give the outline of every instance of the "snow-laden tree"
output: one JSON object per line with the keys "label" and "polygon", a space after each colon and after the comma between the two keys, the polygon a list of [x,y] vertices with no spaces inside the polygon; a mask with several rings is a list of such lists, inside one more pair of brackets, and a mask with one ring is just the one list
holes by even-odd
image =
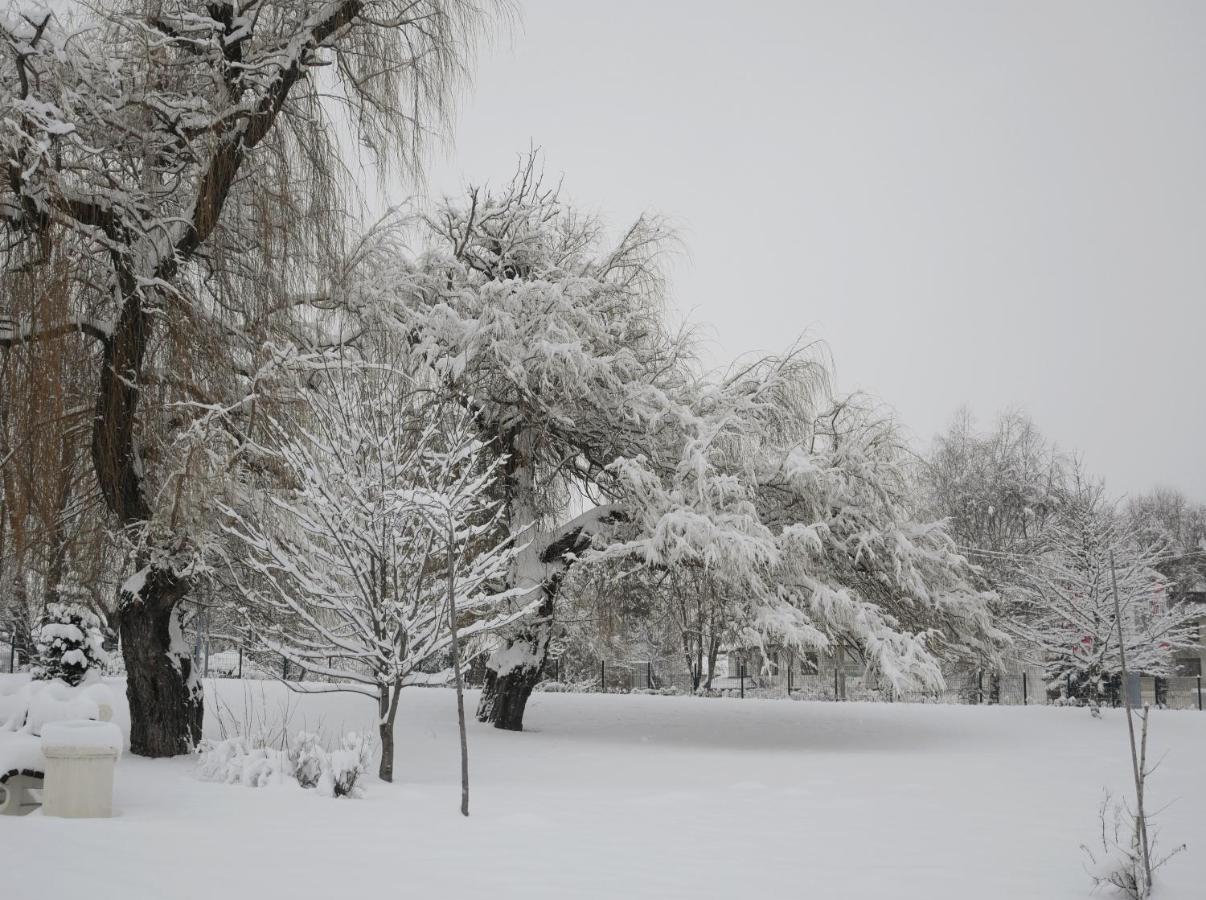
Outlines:
{"label": "snow-laden tree", "polygon": [[974,588],[972,567],[956,549],[943,524],[916,518],[905,451],[889,422],[874,417],[859,403],[825,403],[815,364],[796,354],[762,361],[703,389],[680,461],[671,477],[658,478],[639,460],[617,461],[612,470],[622,482],[635,537],[599,551],[603,556],[630,555],[656,567],[699,566],[710,574],[713,589],[730,598],[731,629],[743,640],[805,652],[843,648],[861,653],[870,671],[899,689],[943,687],[942,660],[960,656],[996,660],[1006,638],[992,623],[988,595]]}
{"label": "snow-laden tree", "polygon": [[[178,633],[211,510],[184,501],[205,499],[213,490],[177,490],[191,475],[193,442],[177,440],[203,417],[246,444],[261,349],[275,335],[305,333],[323,299],[342,276],[350,179],[345,177],[336,135],[345,133],[386,169],[414,168],[418,136],[441,122],[482,18],[482,5],[460,0],[134,0],[71,4],[13,0],[0,13],[0,150],[5,162],[0,184],[0,268],[5,282],[0,305],[0,347],[18,348],[75,334],[91,342],[93,384],[91,460],[101,498],[132,562],[118,616],[132,717],[131,750],[152,757],[186,752],[199,737],[203,702]],[[65,309],[42,308],[39,275],[67,267],[70,295]]]}
{"label": "snow-laden tree", "polygon": [[474,190],[465,204],[447,204],[426,219],[424,231],[431,250],[416,262],[399,266],[400,299],[393,320],[436,379],[471,412],[481,439],[502,465],[498,491],[512,535],[524,535],[525,547],[513,564],[508,583],[523,593],[522,605],[538,600],[536,617],[510,633],[491,657],[478,716],[503,728],[520,729],[526,700],[541,674],[551,637],[555,595],[569,557],[611,511],[604,469],[620,456],[643,454],[657,457],[676,428],[676,396],[683,388],[684,339],[666,328],[655,255],[666,234],[656,220],[640,219],[614,244],[605,243],[602,225],[579,215],[542,181],[530,157],[509,186],[499,193]]}
{"label": "snow-laden tree", "polygon": [[47,605],[36,635],[37,658],[32,671],[36,679],[60,679],[71,685],[78,685],[91,673],[99,673],[108,662],[108,655],[104,648],[104,628],[98,616],[87,607],[87,592],[69,580],[60,587],[61,600]]}
{"label": "snow-laden tree", "polygon": [[230,567],[248,628],[258,642],[281,655],[291,666],[326,680],[306,684],[304,689],[351,691],[371,696],[378,705],[382,756],[379,777],[389,782],[393,776],[393,730],[401,692],[408,685],[445,682],[450,676],[444,659],[451,652],[456,672],[461,664],[456,630],[461,641],[506,625],[528,612],[505,588],[505,574],[518,550],[500,519],[500,504],[489,495],[499,467],[484,451],[463,408],[439,408],[428,392],[416,389],[407,373],[383,363],[321,363],[305,373],[304,401],[273,416],[261,441],[260,459],[272,461],[273,480],[240,509],[225,508]]}
{"label": "snow-laden tree", "polygon": [[1104,499],[1102,485],[1086,483],[1077,472],[1074,491],[1055,522],[1047,529],[1044,551],[1027,566],[1025,580],[1028,614],[1016,626],[1025,649],[1034,653],[1045,668],[1051,692],[1098,705],[1111,693],[1121,670],[1119,632],[1124,642],[1128,670],[1151,675],[1172,675],[1175,651],[1197,645],[1197,620],[1205,611],[1199,606],[1171,601],[1168,582],[1158,569],[1165,547],[1144,541],[1136,526]]}

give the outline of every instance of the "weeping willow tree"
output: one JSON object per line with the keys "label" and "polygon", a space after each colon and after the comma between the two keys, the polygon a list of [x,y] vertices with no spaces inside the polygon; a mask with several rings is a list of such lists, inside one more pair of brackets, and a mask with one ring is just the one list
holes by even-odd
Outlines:
{"label": "weeping willow tree", "polygon": [[[466,73],[466,58],[485,20],[478,5],[456,0],[255,0],[201,3],[184,0],[105,0],[55,15],[39,3],[19,0],[0,14],[0,140],[6,165],[0,183],[0,268],[4,282],[0,346],[13,355],[47,342],[81,341],[91,383],[89,455],[98,494],[129,564],[116,614],[128,676],[132,751],[156,757],[186,752],[201,734],[202,697],[180,634],[181,616],[200,568],[212,501],[232,489],[239,466],[255,465],[255,419],[272,400],[261,392],[259,376],[283,344],[323,344],[343,339],[325,327],[324,300],[350,275],[346,242],[353,185],[340,164],[339,130],[349,131],[384,172],[414,172],[421,135],[445,123],[450,101]],[[59,307],[43,303],[36,286],[61,261],[69,259],[68,294]]]}
{"label": "weeping willow tree", "polygon": [[[0,625],[27,661],[32,654],[31,630],[49,604],[59,600],[60,586],[72,571],[91,585],[103,584],[106,542],[95,486],[86,461],[91,421],[90,385],[87,370],[94,360],[91,343],[80,335],[67,335],[57,340],[34,343],[17,349],[0,348]],[[5,280],[8,315],[61,320],[68,312],[72,290],[70,261],[59,252],[43,266],[20,271]],[[87,600],[96,608],[103,594],[92,590]]]}

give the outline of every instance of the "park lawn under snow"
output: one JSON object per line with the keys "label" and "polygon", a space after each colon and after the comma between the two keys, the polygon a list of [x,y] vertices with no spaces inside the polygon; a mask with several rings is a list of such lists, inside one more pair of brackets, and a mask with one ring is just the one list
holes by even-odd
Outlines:
{"label": "park lawn under snow", "polygon": [[[1124,718],[1114,711],[1097,720],[1079,709],[800,702],[609,695],[535,694],[522,735],[471,724],[472,818],[460,817],[454,694],[441,689],[405,691],[398,723],[397,784],[369,779],[363,799],[327,799],[294,786],[255,788],[201,782],[190,759],[155,761],[126,756],[119,762],[114,820],[0,818],[2,897],[239,898],[439,897],[554,898],[800,897],[983,900],[1065,900],[1090,895],[1080,844],[1094,839],[1103,787],[1124,791],[1129,775]],[[1162,873],[1159,896],[1171,900],[1202,898],[1206,867],[1206,713],[1154,712],[1151,741],[1156,756],[1167,754],[1152,787],[1165,842],[1190,844]],[[207,734],[253,708],[258,721],[279,720],[287,703],[293,729],[320,728],[328,734],[371,727],[372,704],[350,695],[297,697],[275,682],[207,682]]]}

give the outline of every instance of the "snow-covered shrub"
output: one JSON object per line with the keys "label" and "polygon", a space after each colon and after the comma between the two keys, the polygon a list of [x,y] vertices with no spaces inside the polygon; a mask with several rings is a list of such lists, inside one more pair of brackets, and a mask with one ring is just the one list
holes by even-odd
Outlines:
{"label": "snow-covered shrub", "polygon": [[[1151,886],[1143,861],[1142,839],[1135,814],[1125,804],[1115,801],[1107,790],[1099,811],[1101,830],[1099,837],[1100,848],[1095,851],[1085,844],[1081,848],[1087,858],[1086,869],[1095,887],[1110,886],[1129,900],[1146,900],[1151,894]],[[1157,855],[1156,836],[1153,831],[1149,837],[1148,851],[1152,858],[1151,869],[1153,874],[1174,856],[1188,848],[1183,843],[1164,855]]]}
{"label": "snow-covered shrub", "polygon": [[37,661],[33,671],[35,679],[42,680],[60,679],[73,686],[80,684],[89,671],[99,671],[108,663],[108,656],[103,646],[104,636],[103,627],[98,617],[79,602],[49,603],[36,635]]}
{"label": "snow-covered shrub", "polygon": [[261,787],[274,783],[281,783],[287,775],[292,776],[289,758],[283,750],[262,746],[250,747],[243,737],[233,737],[225,740],[203,740],[198,748],[199,763],[198,774],[204,780],[255,787]]}
{"label": "snow-covered shrub", "polygon": [[216,740],[205,740],[199,745],[197,775],[203,780],[256,787],[285,783],[295,783],[304,788],[314,788],[322,796],[362,796],[361,777],[370,765],[376,748],[373,739],[354,733],[345,734],[337,749],[329,750],[322,746],[318,734],[300,731],[287,749],[258,744],[240,736]]}
{"label": "snow-covered shrub", "polygon": [[596,692],[598,688],[598,679],[587,679],[582,681],[544,681],[537,684],[535,690],[542,692],[561,693],[577,693]]}
{"label": "snow-covered shrub", "polygon": [[323,768],[317,786],[318,792],[325,796],[337,797],[344,796],[359,797],[362,793],[360,786],[361,777],[371,764],[374,748],[374,743],[371,738],[352,732],[343,737],[341,748],[323,754],[321,760]]}
{"label": "snow-covered shrub", "polygon": [[690,692],[675,686],[667,686],[669,687],[649,688],[634,688],[629,693],[636,694],[658,696],[683,696]]}
{"label": "snow-covered shrub", "polygon": [[289,751],[289,760],[292,773],[302,788],[317,788],[327,766],[327,754],[321,745],[317,734],[303,731],[298,733],[295,741]]}

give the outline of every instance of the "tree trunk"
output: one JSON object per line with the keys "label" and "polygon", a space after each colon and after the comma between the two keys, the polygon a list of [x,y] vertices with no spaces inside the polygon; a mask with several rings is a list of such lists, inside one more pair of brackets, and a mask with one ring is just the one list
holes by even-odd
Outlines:
{"label": "tree trunk", "polygon": [[149,757],[167,757],[191,752],[201,736],[203,705],[201,686],[193,671],[191,659],[184,644],[179,623],[179,600],[188,588],[185,581],[162,571],[152,569],[138,595],[125,597],[118,614],[122,648],[127,674],[127,692],[131,713],[130,752]]}
{"label": "tree trunk", "polygon": [[[493,724],[497,729],[522,731],[526,704],[535,686],[541,678],[551,636],[554,598],[552,592],[547,591],[534,621],[509,641],[487,664],[487,675],[476,714],[479,721]],[[524,658],[524,662],[510,666],[504,673],[499,673],[499,660],[515,659],[516,655]]]}
{"label": "tree trunk", "polygon": [[523,731],[523,718],[527,702],[535,686],[539,682],[542,666],[517,667],[504,675],[499,675],[489,669],[477,711],[477,718],[483,722],[492,722],[496,728],[514,731]]}
{"label": "tree trunk", "polygon": [[[526,548],[513,584],[540,590],[543,596],[530,623],[516,632],[487,662],[487,673],[476,715],[478,720],[504,730],[522,731],[526,704],[535,686],[542,678],[552,636],[555,602],[572,559],[589,545],[586,516],[598,522],[602,511],[610,518],[621,514],[608,507],[600,507],[563,526],[559,534],[536,549]],[[535,517],[519,517],[525,528]]]}
{"label": "tree trunk", "polygon": [[[378,775],[381,780],[387,782],[393,782],[394,756],[394,743],[393,724],[388,715],[383,715],[379,722],[379,736],[381,744],[381,758]],[[384,697],[381,703],[384,704]]]}
{"label": "tree trunk", "polygon": [[[171,756],[190,752],[200,738],[203,713],[203,695],[180,631],[180,606],[190,587],[187,579],[176,576],[169,568],[149,565],[145,555],[137,561],[145,577],[138,589],[121,597],[118,616],[131,719],[131,753],[153,757]],[[133,535],[147,528],[152,516],[142,480],[142,464],[134,444],[143,368],[152,323],[142,304],[135,277],[122,265],[117,265],[115,274],[124,299],[120,316],[111,338],[105,343],[92,436],[92,458],[97,480],[106,505],[121,527]]]}

